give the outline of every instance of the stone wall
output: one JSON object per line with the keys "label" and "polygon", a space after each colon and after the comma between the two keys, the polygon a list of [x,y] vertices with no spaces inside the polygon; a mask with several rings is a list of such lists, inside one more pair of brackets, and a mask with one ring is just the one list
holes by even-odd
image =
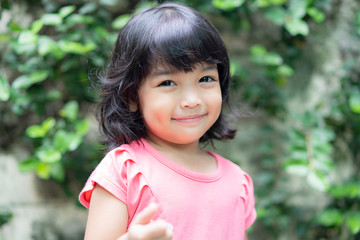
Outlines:
{"label": "stone wall", "polygon": [[0,240],[26,240],[30,239],[43,240],[58,240],[62,239],[71,240],[78,240],[83,239],[87,213],[83,207],[76,206],[73,199],[70,199],[64,195],[58,184],[41,180],[32,173],[20,173],[17,166],[18,161],[23,159],[27,154],[22,148],[15,148],[9,153],[0,153],[0,213],[9,212],[13,213],[13,218],[0,229]]}

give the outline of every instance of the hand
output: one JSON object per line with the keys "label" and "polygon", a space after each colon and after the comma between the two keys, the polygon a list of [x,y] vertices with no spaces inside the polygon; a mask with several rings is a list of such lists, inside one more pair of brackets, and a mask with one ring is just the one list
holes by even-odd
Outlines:
{"label": "hand", "polygon": [[129,227],[128,231],[125,235],[117,240],[172,240],[172,226],[168,223],[163,220],[150,221],[155,215],[158,209],[158,207],[156,204],[152,203],[137,215],[134,218],[132,222]]}

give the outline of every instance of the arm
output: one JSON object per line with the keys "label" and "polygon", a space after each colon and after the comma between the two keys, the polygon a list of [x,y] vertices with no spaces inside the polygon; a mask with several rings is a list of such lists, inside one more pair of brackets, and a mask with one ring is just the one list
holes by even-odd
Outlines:
{"label": "arm", "polygon": [[128,218],[129,218],[128,211],[126,204],[116,198],[110,193],[101,187],[97,185],[93,191],[90,203],[88,219],[85,234],[85,240],[112,240],[149,239],[154,239],[165,240],[172,239],[172,231],[168,231],[168,223],[162,220],[153,221],[151,220],[157,211],[157,204],[151,204],[138,214],[134,218],[127,232]]}
{"label": "arm", "polygon": [[96,185],[93,191],[90,203],[88,218],[85,234],[85,240],[90,240],[107,239],[111,240],[116,239],[120,236],[122,236],[126,231],[128,223],[128,212],[126,204],[122,202],[116,198],[114,196],[98,185]]}

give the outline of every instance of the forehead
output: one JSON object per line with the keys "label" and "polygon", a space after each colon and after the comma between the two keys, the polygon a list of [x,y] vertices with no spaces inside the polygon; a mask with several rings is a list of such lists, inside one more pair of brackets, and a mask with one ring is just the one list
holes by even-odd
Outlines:
{"label": "forehead", "polygon": [[[151,68],[149,74],[149,76],[154,76],[165,75],[176,74],[176,73],[184,71],[185,70],[176,68],[175,67],[168,64],[157,64]],[[201,62],[194,64],[193,64],[189,70],[184,72],[201,71],[201,72],[208,71],[217,71],[217,64],[214,63]]]}

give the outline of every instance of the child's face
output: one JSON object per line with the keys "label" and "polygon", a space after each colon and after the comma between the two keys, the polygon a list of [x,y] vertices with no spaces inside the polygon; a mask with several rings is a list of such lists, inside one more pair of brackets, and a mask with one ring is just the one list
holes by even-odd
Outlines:
{"label": "child's face", "polygon": [[153,69],[150,73],[142,82],[138,91],[140,106],[140,110],[143,116],[149,136],[155,137],[170,143],[181,144],[187,144],[197,142],[214,123],[218,118],[221,112],[222,100],[219,78],[216,64],[201,63],[197,65],[193,72],[172,71],[162,66]]}

